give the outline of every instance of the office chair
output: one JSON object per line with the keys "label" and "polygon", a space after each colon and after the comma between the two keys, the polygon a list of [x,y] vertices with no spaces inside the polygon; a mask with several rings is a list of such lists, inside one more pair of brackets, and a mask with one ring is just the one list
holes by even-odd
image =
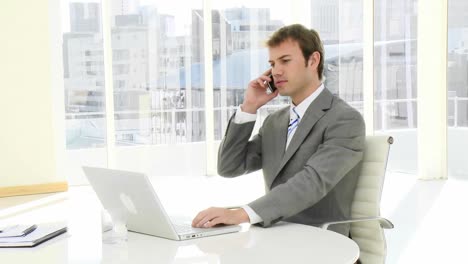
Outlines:
{"label": "office chair", "polygon": [[390,229],[394,227],[390,221],[384,218],[380,217],[380,204],[387,162],[390,146],[393,142],[393,138],[388,136],[366,136],[364,156],[354,197],[351,210],[351,219],[342,221],[337,221],[324,223],[321,227],[327,230],[329,225],[347,223],[351,223],[350,233],[352,238],[358,245],[360,249],[360,260],[362,264],[381,264],[385,263],[386,253],[386,243],[383,228]]}

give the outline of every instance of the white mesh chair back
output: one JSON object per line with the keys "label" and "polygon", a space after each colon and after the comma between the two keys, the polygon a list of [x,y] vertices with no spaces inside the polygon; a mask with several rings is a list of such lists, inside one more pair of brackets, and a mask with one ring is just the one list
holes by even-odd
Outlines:
{"label": "white mesh chair back", "polygon": [[[376,217],[380,216],[380,205],[382,192],[390,146],[393,142],[393,138],[388,136],[367,136],[362,167],[352,205],[351,218],[353,219],[372,216]],[[384,233],[379,221],[352,222],[350,231],[352,239],[357,243],[360,249],[360,261],[364,264],[376,264],[385,263],[386,253],[386,245]]]}

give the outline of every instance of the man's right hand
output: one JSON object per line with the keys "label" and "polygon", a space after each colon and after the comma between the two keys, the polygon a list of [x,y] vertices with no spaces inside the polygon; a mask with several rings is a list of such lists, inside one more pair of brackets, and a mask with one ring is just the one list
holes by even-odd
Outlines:
{"label": "man's right hand", "polygon": [[273,93],[269,94],[266,93],[267,85],[265,82],[271,81],[271,78],[269,76],[271,72],[271,69],[269,69],[260,76],[250,82],[247,89],[245,93],[244,100],[241,106],[242,111],[253,114],[255,114],[259,108],[265,104],[270,101],[278,95],[278,90],[275,90]]}

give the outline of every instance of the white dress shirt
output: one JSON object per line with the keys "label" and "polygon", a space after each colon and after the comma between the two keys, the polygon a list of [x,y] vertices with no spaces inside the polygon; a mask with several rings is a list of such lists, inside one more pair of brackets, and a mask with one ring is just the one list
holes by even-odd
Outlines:
{"label": "white dress shirt", "polygon": [[[306,98],[298,105],[291,104],[290,109],[290,121],[297,117],[296,112],[300,116],[299,123],[303,118],[306,111],[310,105],[319,95],[324,89],[324,85],[322,83],[318,89]],[[239,124],[255,121],[258,114],[247,113],[242,111],[241,106],[239,106],[236,112],[233,122]],[[253,224],[258,223],[263,221],[261,217],[248,205],[243,205],[241,208],[245,210],[248,215],[250,219],[250,223]],[[288,146],[297,129],[293,129],[287,137],[286,150]],[[295,108],[296,114],[292,109]]]}

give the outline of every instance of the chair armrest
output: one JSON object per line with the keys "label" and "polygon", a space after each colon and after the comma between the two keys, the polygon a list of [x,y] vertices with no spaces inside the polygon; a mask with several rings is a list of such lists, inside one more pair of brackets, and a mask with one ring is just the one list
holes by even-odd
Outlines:
{"label": "chair armrest", "polygon": [[328,222],[323,223],[320,227],[323,229],[329,229],[327,228],[331,225],[340,224],[352,223],[370,221],[377,221],[379,222],[381,227],[385,229],[390,229],[394,228],[394,226],[392,222],[385,218],[381,217],[364,217],[362,218],[358,218],[347,220],[338,221]]}

